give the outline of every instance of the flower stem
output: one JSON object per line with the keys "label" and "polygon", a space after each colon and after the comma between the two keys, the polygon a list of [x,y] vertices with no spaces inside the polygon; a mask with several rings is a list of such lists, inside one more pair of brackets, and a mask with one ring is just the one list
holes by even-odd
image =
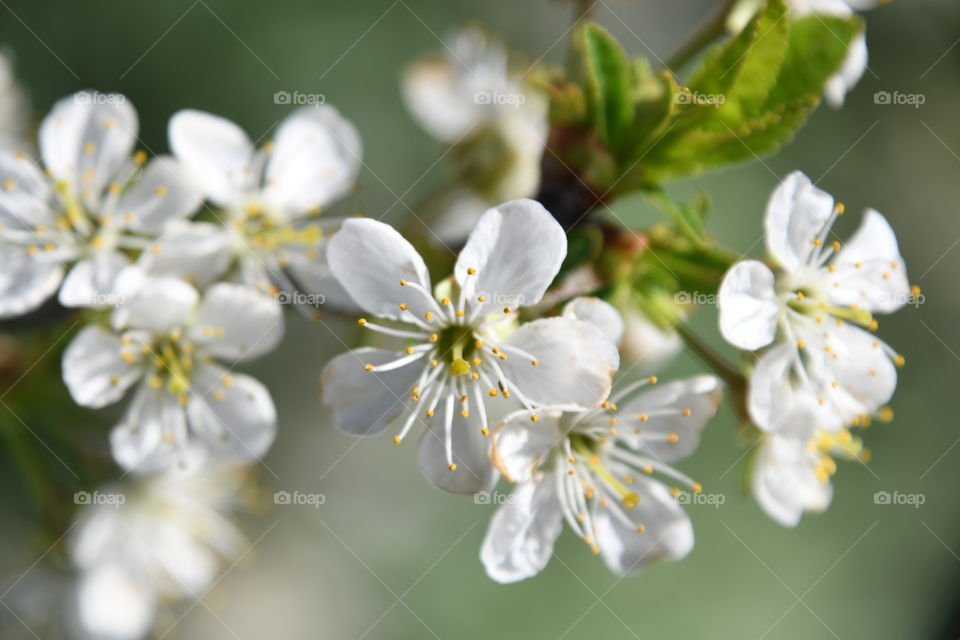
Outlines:
{"label": "flower stem", "polygon": [[721,8],[713,18],[705,24],[688,39],[684,44],[667,62],[667,67],[673,70],[679,70],[703,49],[724,33],[727,19],[736,4],[736,0],[724,0]]}
{"label": "flower stem", "polygon": [[751,422],[746,402],[747,386],[747,381],[743,374],[733,365],[709,346],[685,324],[681,322],[676,325],[675,329],[687,346],[717,374],[726,384],[733,408],[742,426]]}

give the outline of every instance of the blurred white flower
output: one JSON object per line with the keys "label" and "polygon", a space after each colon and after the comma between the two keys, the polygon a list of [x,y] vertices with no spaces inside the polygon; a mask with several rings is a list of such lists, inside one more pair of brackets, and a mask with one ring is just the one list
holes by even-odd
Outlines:
{"label": "blurred white flower", "polygon": [[540,164],[548,132],[547,113],[548,103],[544,95],[531,87],[524,75],[510,66],[508,52],[500,42],[490,38],[482,28],[474,26],[462,29],[445,44],[445,52],[427,56],[410,66],[403,78],[403,94],[408,108],[416,120],[431,136],[444,143],[457,145],[452,155],[460,164],[465,187],[450,194],[435,233],[444,241],[460,241],[487,208],[503,201],[535,195],[540,183]]}
{"label": "blurred white flower", "polygon": [[531,200],[515,200],[486,211],[475,227],[457,261],[453,281],[442,283],[435,298],[425,263],[412,246],[389,225],[366,219],[348,220],[328,244],[332,270],[362,310],[384,319],[404,323],[404,328],[378,325],[361,318],[361,326],[410,341],[403,352],[363,347],[340,355],[327,364],[322,377],[324,401],[333,408],[333,421],[343,432],[360,437],[379,434],[395,418],[404,414],[403,427],[394,440],[399,443],[413,427],[418,415],[430,425],[419,440],[418,457],[421,470],[436,486],[456,493],[471,493],[489,488],[497,479],[488,457],[487,402],[497,396],[514,398],[529,409],[550,404],[572,409],[594,408],[606,398],[619,360],[615,346],[596,326],[574,319],[559,317],[543,319],[516,326],[517,308],[536,304],[554,278],[566,253],[566,237],[561,227],[539,203]]}
{"label": "blurred white flower", "polygon": [[114,498],[84,505],[69,538],[70,555],[79,572],[74,601],[74,625],[79,636],[101,640],[135,640],[146,636],[152,627],[159,606],[178,600],[201,598],[213,584],[226,562],[240,558],[246,547],[246,540],[228,516],[240,506],[247,481],[243,469],[205,464],[202,451],[191,450],[188,465],[151,476],[140,477],[128,483],[106,487],[91,495]]}
{"label": "blurred white flower", "polygon": [[818,423],[831,432],[861,417],[874,414],[893,394],[897,379],[896,366],[904,359],[858,324],[871,330],[878,328],[872,314],[893,312],[908,302],[911,292],[894,233],[881,213],[868,209],[859,229],[845,246],[829,239],[831,224],[844,209],[800,172],[791,173],[774,191],[765,214],[766,248],[779,269],[776,275],[763,262],[747,260],[736,263],[724,277],[718,295],[721,331],[725,339],[741,349],[752,350],[774,345],[763,354],[751,374],[748,402],[751,418],[764,430],[775,431],[787,424],[803,393],[815,398],[821,409]]}
{"label": "blurred white flower", "polygon": [[[823,95],[832,108],[839,108],[843,106],[846,94],[856,86],[867,68],[868,54],[865,33],[861,32],[850,43],[846,57],[839,70],[827,80]],[[843,17],[851,15],[856,11],[871,9],[881,3],[877,0],[788,0],[790,15],[797,18],[812,14],[817,14]],[[727,29],[733,33],[739,33],[763,4],[763,0],[740,0],[728,17]]]}
{"label": "blurred white flower", "polygon": [[[239,278],[245,283],[266,292],[306,290],[324,295],[332,305],[342,305],[350,301],[330,274],[325,257],[327,235],[336,230],[342,220],[318,218],[325,208],[353,189],[361,164],[362,146],[354,126],[333,107],[323,104],[298,108],[281,122],[272,140],[258,151],[244,131],[229,120],[197,110],[183,110],[173,115],[169,125],[169,141],[174,154],[190,171],[210,202],[221,208],[224,239],[213,240],[214,228],[185,230],[186,237],[177,233],[166,236],[160,254],[169,250],[212,255],[202,250],[212,242],[224,243],[238,259]],[[190,248],[182,249],[184,239]]]}
{"label": "blurred white flower", "polygon": [[763,510],[773,519],[784,526],[792,527],[798,524],[804,511],[822,512],[829,506],[833,493],[830,481],[837,468],[836,458],[866,462],[869,454],[860,441],[846,429],[831,433],[816,426],[820,408],[816,398],[808,395],[798,398],[798,406],[782,429],[774,433],[763,434],[751,467],[751,483],[753,495]]}
{"label": "blurred white flower", "polygon": [[[215,283],[201,296],[191,285],[172,277],[148,277],[132,266],[118,277],[118,289],[125,302],[112,313],[110,329],[95,324],[80,330],[63,355],[63,377],[75,402],[83,406],[97,408],[118,402],[133,385],[139,384],[121,422],[113,430],[110,437],[113,455],[122,468],[148,472],[182,464],[191,443],[201,443],[210,452],[238,462],[259,459],[273,443],[276,427],[276,412],[268,390],[253,377],[229,372],[235,363],[263,355],[274,348],[283,335],[282,310],[274,301],[244,284]],[[215,362],[214,357],[228,361],[228,369]]]}
{"label": "blurred white flower", "polygon": [[[136,112],[124,96],[85,91],[59,100],[41,124],[39,135],[40,152],[45,172],[24,154],[0,151],[0,315],[9,318],[35,309],[60,287],[59,301],[67,307],[110,307],[113,280],[130,261],[124,250],[143,250],[151,245],[147,236],[159,234],[168,222],[191,214],[200,206],[202,196],[189,180],[183,168],[171,157],[158,157],[144,167],[145,155],[141,152],[131,156],[139,127]],[[72,264],[72,268],[64,280],[65,267]]]}
{"label": "blurred white flower", "polygon": [[22,151],[30,146],[27,140],[27,132],[29,121],[29,111],[28,100],[26,92],[17,79],[14,70],[13,57],[10,51],[0,50],[0,149],[6,149],[16,151]]}
{"label": "blurred white flower", "polygon": [[[700,486],[670,465],[690,455],[698,446],[702,429],[715,413],[721,400],[721,383],[713,376],[699,376],[654,387],[632,395],[654,377],[627,386],[599,409],[573,412],[547,411],[535,422],[526,410],[511,415],[494,433],[491,456],[502,474],[520,485],[494,515],[482,546],[481,559],[489,576],[500,583],[514,582],[538,574],[549,561],[563,521],[604,560],[610,570],[621,575],[631,574],[658,560],[674,560],[684,557],[693,548],[694,538],[690,520],[678,504],[679,488],[671,489],[649,475],[656,473],[699,492]],[[616,402],[633,395],[620,409]]]}

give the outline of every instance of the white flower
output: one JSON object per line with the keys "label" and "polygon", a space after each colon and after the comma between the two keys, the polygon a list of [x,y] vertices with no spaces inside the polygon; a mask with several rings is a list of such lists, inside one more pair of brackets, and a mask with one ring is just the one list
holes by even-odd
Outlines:
{"label": "white flower", "polygon": [[821,411],[817,400],[809,395],[798,398],[798,406],[785,426],[777,432],[762,435],[750,474],[753,495],[763,510],[773,519],[784,526],[792,527],[797,525],[805,511],[822,512],[829,506],[833,493],[830,479],[837,469],[836,458],[866,462],[869,453],[847,428],[831,433],[815,426]]}
{"label": "white flower", "polygon": [[[190,215],[200,205],[202,194],[191,185],[182,167],[171,157],[158,157],[142,168],[146,158],[141,152],[131,157],[138,130],[137,114],[123,95],[81,92],[58,101],[42,123],[39,131],[40,152],[46,173],[23,154],[0,151],[0,313],[0,317],[16,316],[35,309],[60,287],[59,301],[67,307],[87,306],[104,308],[111,306],[110,294],[114,278],[130,261],[122,250],[142,250],[151,244],[146,236],[158,234],[167,222]],[[65,265],[76,263],[64,280]]]}
{"label": "white flower", "polygon": [[[843,106],[846,94],[856,86],[867,68],[868,56],[865,33],[859,32],[850,43],[847,54],[839,70],[827,80],[823,95],[832,108],[839,108]],[[854,11],[872,9],[880,3],[876,0],[788,0],[790,14],[794,19],[812,14],[818,14],[844,17],[852,15]],[[763,3],[759,0],[741,0],[728,18],[727,27],[733,33],[739,33]]]}
{"label": "white flower", "polygon": [[240,469],[202,464],[202,452],[190,451],[188,468],[171,470],[154,476],[142,477],[126,485],[108,486],[86,496],[91,498],[80,514],[69,539],[70,556],[79,571],[75,595],[74,622],[84,637],[114,640],[132,640],[145,637],[153,625],[157,610],[161,604],[185,598],[200,598],[213,583],[225,562],[238,558],[245,549],[245,539],[228,517],[230,511],[237,509],[241,490],[246,486],[245,473]]}
{"label": "white flower", "polygon": [[534,423],[529,412],[516,412],[496,429],[491,456],[506,478],[520,485],[493,517],[482,546],[481,559],[489,576],[499,582],[513,582],[536,575],[547,565],[564,520],[603,559],[610,570],[621,575],[631,574],[658,560],[676,560],[688,554],[694,543],[692,523],[678,504],[679,488],[671,489],[649,475],[655,473],[688,486],[695,494],[701,487],[670,465],[690,455],[697,447],[702,429],[715,413],[721,399],[721,383],[713,376],[699,376],[653,387],[634,396],[620,409],[615,402],[632,394],[648,380],[629,385],[598,410],[571,412],[547,411]]}
{"label": "white flower", "polygon": [[[239,259],[238,272],[242,281],[263,291],[276,291],[270,283],[288,292],[307,290],[325,295],[333,305],[349,301],[329,272],[325,259],[326,235],[337,229],[340,219],[317,219],[324,209],[353,189],[361,164],[362,146],[354,126],[329,105],[300,107],[281,122],[272,140],[258,151],[243,130],[228,120],[202,111],[184,110],[173,115],[168,128],[171,148],[202,188],[208,199],[222,211],[221,221],[228,239],[222,240]],[[162,246],[161,254],[169,250],[192,253],[192,249],[182,249],[181,236],[171,235]],[[189,238],[197,242],[211,241]]]}
{"label": "white flower", "polygon": [[872,314],[893,312],[903,306],[912,295],[893,231],[881,213],[867,209],[861,226],[845,247],[829,238],[831,224],[844,209],[800,172],[790,174],[772,194],[765,217],[766,247],[778,267],[777,275],[763,263],[751,259],[737,263],[726,274],[719,290],[720,328],[725,339],[741,349],[753,350],[774,345],[763,354],[751,374],[748,402],[751,417],[760,428],[773,432],[786,424],[800,394],[810,394],[822,408],[819,424],[832,432],[865,415],[872,415],[891,398],[896,385],[896,365],[902,364],[902,357],[857,324],[875,331],[877,324]]}
{"label": "white flower", "polygon": [[438,221],[434,232],[444,241],[460,241],[488,206],[507,200],[535,195],[540,183],[540,165],[547,134],[547,100],[540,92],[531,88],[522,74],[510,67],[508,53],[501,43],[489,37],[481,27],[469,27],[461,30],[447,43],[443,54],[427,56],[410,67],[403,78],[403,95],[409,109],[417,121],[431,136],[445,143],[458,145],[454,155],[459,161],[466,186],[449,194],[443,209],[446,213]]}
{"label": "white flower", "polygon": [[378,325],[361,318],[361,326],[409,341],[405,351],[363,348],[341,354],[328,364],[322,376],[324,401],[333,408],[335,425],[350,435],[371,436],[380,433],[394,418],[404,415],[403,426],[394,441],[400,443],[420,416],[430,425],[419,440],[418,457],[421,470],[436,485],[452,492],[471,493],[491,487],[497,477],[488,460],[488,420],[486,403],[498,396],[514,398],[527,407],[552,405],[576,409],[596,407],[608,394],[612,375],[620,363],[615,347],[597,327],[575,319],[555,317],[522,324],[513,331],[519,307],[537,304],[557,273],[567,249],[563,229],[539,203],[531,200],[512,200],[483,214],[457,260],[453,282],[444,283],[448,292],[434,296],[425,263],[408,242],[388,225],[368,219],[349,219],[329,243],[331,269],[360,307],[372,315],[407,324],[402,328]]}
{"label": "white flower", "polygon": [[63,377],[75,402],[94,409],[118,402],[132,386],[139,383],[121,422],[113,430],[110,437],[113,456],[123,468],[144,471],[163,469],[182,462],[190,443],[201,442],[210,452],[238,461],[258,460],[272,444],[276,428],[276,411],[266,387],[248,375],[235,374],[213,361],[213,357],[227,360],[230,365],[265,354],[279,342],[283,331],[281,309],[274,301],[247,286],[222,282],[209,287],[201,300],[197,290],[181,280],[168,277],[145,277],[137,268],[129,268],[118,279],[118,289],[127,299],[111,316],[111,330],[95,324],[82,329],[63,354]]}

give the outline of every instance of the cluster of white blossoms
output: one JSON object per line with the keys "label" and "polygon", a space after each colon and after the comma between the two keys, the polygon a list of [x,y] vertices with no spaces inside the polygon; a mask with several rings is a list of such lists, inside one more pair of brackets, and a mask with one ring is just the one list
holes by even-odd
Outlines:
{"label": "cluster of white blossoms", "polygon": [[765,432],[753,473],[753,489],[759,503],[773,517],[784,524],[795,525],[805,510],[824,510],[832,498],[829,479],[836,469],[834,456],[865,461],[866,452],[848,428],[867,425],[872,417],[886,418],[897,380],[896,369],[905,359],[872,333],[878,329],[875,313],[890,313],[906,305],[917,292],[910,287],[894,233],[882,214],[868,208],[859,229],[845,246],[831,236],[832,223],[845,209],[798,171],[786,177],[770,198],[764,221],[766,246],[776,272],[763,262],[745,259],[729,269],[719,290],[720,328],[725,339],[742,350],[763,350],[750,375],[747,405],[753,423]]}
{"label": "cluster of white blossoms", "polygon": [[327,267],[326,246],[340,219],[318,218],[325,209],[352,189],[360,166],[361,145],[354,129],[331,105],[294,110],[278,127],[273,140],[258,151],[238,127],[214,115],[182,110],[171,118],[169,136],[174,155],[148,159],[144,151],[136,151],[138,114],[123,95],[84,91],[59,100],[39,126],[39,163],[23,152],[0,149],[0,314],[6,319],[35,311],[55,294],[62,306],[87,310],[82,318],[90,323],[79,330],[63,353],[62,374],[73,400],[84,407],[101,408],[131,396],[108,440],[115,462],[134,479],[121,509],[94,505],[82,511],[72,555],[82,573],[77,588],[79,625],[91,637],[138,638],[149,629],[158,602],[196,596],[220,569],[219,559],[233,555],[236,539],[223,512],[236,493],[220,476],[263,458],[277,432],[277,412],[267,387],[234,367],[272,351],[284,336],[283,294],[310,294],[310,304],[353,305]]}
{"label": "cluster of white blossoms", "polygon": [[322,373],[323,395],[338,428],[353,436],[373,436],[396,423],[398,445],[417,424],[425,424],[416,453],[421,472],[437,487],[457,494],[491,491],[500,475],[517,486],[513,497],[494,516],[481,556],[490,577],[507,583],[535,575],[546,565],[563,520],[617,573],[629,574],[656,560],[682,558],[694,545],[691,523],[676,501],[681,492],[644,475],[657,474],[699,491],[700,486],[669,465],[695,451],[701,430],[718,409],[721,383],[710,375],[662,385],[638,394],[619,408],[616,404],[656,378],[643,379],[608,398],[620,358],[615,342],[623,334],[623,321],[613,306],[591,297],[572,300],[561,315],[520,322],[519,309],[537,304],[553,280],[566,254],[566,236],[556,220],[535,200],[513,200],[484,212],[458,257],[452,278],[432,286],[425,264],[413,247],[389,225],[370,220],[348,220],[327,246],[331,269],[362,309],[383,323],[362,317],[358,324],[406,344],[398,349],[357,348],[334,358]]}

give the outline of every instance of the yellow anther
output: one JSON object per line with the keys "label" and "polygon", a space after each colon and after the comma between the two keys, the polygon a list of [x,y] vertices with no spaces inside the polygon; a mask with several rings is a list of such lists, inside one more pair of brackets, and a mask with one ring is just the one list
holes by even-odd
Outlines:
{"label": "yellow anther", "polygon": [[504,307],[503,312],[505,314],[510,314],[512,311],[510,307]]}
{"label": "yellow anther", "polygon": [[884,406],[878,410],[876,414],[876,418],[882,422],[891,422],[894,417],[894,412],[892,408],[888,406]]}
{"label": "yellow anther", "polygon": [[671,492],[674,497],[677,497],[683,492],[678,488],[675,487],[671,489]]}
{"label": "yellow anther", "polygon": [[799,301],[803,301],[805,297],[803,293],[804,292],[798,291],[796,293],[796,299]]}
{"label": "yellow anther", "polygon": [[469,417],[469,411],[466,409],[462,409],[464,410],[461,410],[460,414],[462,418],[466,418]]}
{"label": "yellow anther", "polygon": [[357,320],[358,324],[358,325],[363,326],[367,324],[367,320],[365,318],[361,318]]}
{"label": "yellow anther", "polygon": [[689,409],[682,409],[681,413],[683,417],[690,417],[691,413],[693,412]]}
{"label": "yellow anther", "polygon": [[674,443],[678,442],[679,438],[678,434],[674,433],[669,433],[667,436],[667,441],[670,443]]}
{"label": "yellow anther", "polygon": [[531,360],[531,365],[535,367],[539,365],[539,361],[535,359],[533,360]]}
{"label": "yellow anther", "polygon": [[374,365],[369,363],[364,365],[364,369],[369,372],[374,370]]}
{"label": "yellow anther", "polygon": [[93,154],[96,150],[96,144],[92,142],[86,142],[83,147],[84,154]]}
{"label": "yellow anther", "polygon": [[474,365],[480,365],[482,361],[481,358],[477,357],[472,360],[472,361]]}
{"label": "yellow anther", "polygon": [[168,190],[166,186],[160,185],[161,186],[157,186],[155,190],[155,194],[157,197],[161,197],[165,196]]}
{"label": "yellow anther", "polygon": [[394,444],[398,445],[401,444],[402,440],[402,438],[398,435],[394,435],[393,440]]}
{"label": "yellow anther", "polygon": [[490,388],[488,391],[490,397],[493,397],[497,396],[497,389],[493,388]]}
{"label": "yellow anther", "polygon": [[445,306],[451,304],[451,300],[449,297],[445,297],[441,300],[441,304]]}
{"label": "yellow anther", "polygon": [[433,342],[437,342],[439,337],[438,334],[434,333],[433,332],[430,336],[430,341]]}
{"label": "yellow anther", "polygon": [[533,413],[532,415],[531,413],[530,420],[534,422],[540,421],[539,420],[539,415],[535,413]]}
{"label": "yellow anther", "polygon": [[431,320],[433,318],[433,314],[430,312],[425,312],[424,314],[424,318],[427,320]]}
{"label": "yellow anther", "polygon": [[651,376],[648,378],[648,382],[651,384],[655,384],[659,381],[658,380],[657,376]]}
{"label": "yellow anther", "polygon": [[142,150],[137,150],[133,157],[135,163],[139,166],[143,166],[147,160],[147,156],[146,152]]}
{"label": "yellow anther", "polygon": [[13,179],[7,178],[9,179],[4,180],[3,185],[4,190],[9,192],[13,190],[16,185],[16,181]]}
{"label": "yellow anther", "polygon": [[477,301],[481,303],[487,302],[486,301],[486,297],[482,295],[480,295],[477,297]]}
{"label": "yellow anther", "polygon": [[401,311],[406,311],[408,307],[406,303],[401,303],[400,302],[399,307]]}
{"label": "yellow anther", "polygon": [[702,487],[700,483],[695,483],[692,485],[692,489],[694,493],[699,493],[702,491]]}
{"label": "yellow anther", "polygon": [[447,468],[451,471],[455,471],[457,467],[458,466],[454,463],[450,463]]}
{"label": "yellow anther", "polygon": [[806,344],[803,340],[798,340],[796,344],[799,349],[805,348]]}
{"label": "yellow anther", "polygon": [[410,346],[411,347],[407,347],[405,351],[408,355],[413,354],[415,350],[414,347]]}
{"label": "yellow anther", "polygon": [[467,274],[470,275],[475,275],[477,274],[477,270],[475,268],[469,267],[471,268],[467,268]]}
{"label": "yellow anther", "polygon": [[400,285],[403,286],[407,286],[408,282],[405,280],[404,279],[400,279]]}
{"label": "yellow anther", "polygon": [[490,432],[488,428],[487,427],[483,427],[482,429],[481,427],[481,434],[482,436],[486,437],[488,436]]}
{"label": "yellow anther", "polygon": [[641,423],[646,423],[649,419],[647,414],[639,414],[639,419]]}
{"label": "yellow anther", "polygon": [[898,367],[900,367],[904,366],[905,362],[905,358],[903,355],[897,354],[893,359],[894,364]]}
{"label": "yellow anther", "polygon": [[480,376],[479,373],[475,372],[471,373],[471,378],[474,380],[479,380]]}
{"label": "yellow anther", "polygon": [[636,525],[636,532],[639,533],[644,533],[645,531],[645,526],[641,524],[637,524],[639,525]]}
{"label": "yellow anther", "polygon": [[841,243],[837,241],[832,242],[832,247],[834,251],[839,251],[841,247]]}
{"label": "yellow anther", "polygon": [[838,215],[843,215],[845,211],[845,207],[842,203],[838,202],[837,201],[834,208]]}
{"label": "yellow anther", "polygon": [[425,413],[428,418],[432,417],[436,414],[435,413],[433,409],[427,409]]}

